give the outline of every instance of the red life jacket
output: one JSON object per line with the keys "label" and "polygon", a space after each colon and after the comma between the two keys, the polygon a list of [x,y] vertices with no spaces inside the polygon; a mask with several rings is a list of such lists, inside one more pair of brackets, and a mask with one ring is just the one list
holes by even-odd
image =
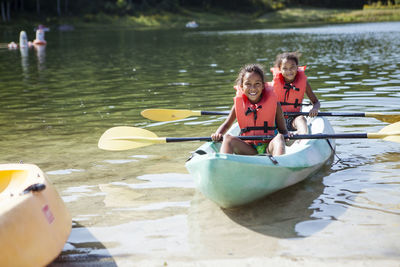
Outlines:
{"label": "red life jacket", "polygon": [[306,66],[298,67],[297,73],[295,79],[292,83],[286,83],[282,74],[279,69],[275,67],[270,69],[273,74],[273,85],[274,91],[277,96],[280,103],[282,107],[283,112],[299,112],[301,108],[302,103],[306,89],[307,81],[307,77],[305,73]]}
{"label": "red life jacket", "polygon": [[[241,131],[240,135],[245,136],[264,135],[274,135],[274,130],[276,129],[275,122],[277,102],[277,98],[271,86],[267,86],[267,84],[263,91],[260,101],[256,104],[252,104],[248,99],[246,95],[239,90],[237,90],[237,94],[234,98],[236,117]],[[259,143],[264,141],[245,141],[251,143]],[[270,142],[268,140],[264,142]]]}

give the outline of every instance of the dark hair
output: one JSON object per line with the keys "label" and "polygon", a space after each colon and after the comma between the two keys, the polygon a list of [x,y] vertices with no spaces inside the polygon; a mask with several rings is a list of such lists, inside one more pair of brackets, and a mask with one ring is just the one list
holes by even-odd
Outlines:
{"label": "dark hair", "polygon": [[256,64],[247,64],[240,69],[238,76],[236,80],[236,85],[240,87],[242,87],[243,81],[243,77],[244,77],[246,73],[250,73],[254,72],[258,74],[261,77],[263,85],[264,83],[264,71],[262,65]]}
{"label": "dark hair", "polygon": [[286,60],[292,60],[297,64],[295,65],[299,65],[299,59],[301,55],[301,53],[295,52],[284,52],[286,53],[278,54],[275,61],[275,67],[280,68],[283,61]]}

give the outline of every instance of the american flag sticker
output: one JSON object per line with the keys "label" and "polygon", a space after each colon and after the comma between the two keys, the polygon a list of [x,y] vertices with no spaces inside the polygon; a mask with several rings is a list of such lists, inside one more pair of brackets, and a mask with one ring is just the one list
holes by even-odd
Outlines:
{"label": "american flag sticker", "polygon": [[42,209],[42,211],[45,217],[49,224],[51,224],[54,220],[55,219],[53,214],[50,209],[48,205],[45,205]]}

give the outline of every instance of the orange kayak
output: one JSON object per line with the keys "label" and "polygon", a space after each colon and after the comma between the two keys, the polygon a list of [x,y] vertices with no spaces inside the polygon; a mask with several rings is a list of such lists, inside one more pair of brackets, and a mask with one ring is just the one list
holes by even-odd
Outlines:
{"label": "orange kayak", "polygon": [[70,233],[72,224],[70,216],[63,201],[53,186],[46,178],[44,174],[36,165],[28,164],[0,164],[0,266],[45,266],[53,261],[61,252]]}

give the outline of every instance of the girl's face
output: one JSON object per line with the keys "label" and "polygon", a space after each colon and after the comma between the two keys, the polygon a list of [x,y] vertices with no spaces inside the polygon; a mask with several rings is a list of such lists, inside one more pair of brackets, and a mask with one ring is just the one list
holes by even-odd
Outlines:
{"label": "girl's face", "polygon": [[298,67],[295,61],[291,59],[290,60],[284,59],[281,64],[280,69],[281,72],[286,82],[293,82],[295,79],[297,73],[297,69]]}
{"label": "girl's face", "polygon": [[243,93],[246,95],[250,102],[254,104],[259,102],[260,101],[262,92],[264,87],[262,78],[258,73],[254,72],[246,72],[243,78],[243,82],[242,87]]}

